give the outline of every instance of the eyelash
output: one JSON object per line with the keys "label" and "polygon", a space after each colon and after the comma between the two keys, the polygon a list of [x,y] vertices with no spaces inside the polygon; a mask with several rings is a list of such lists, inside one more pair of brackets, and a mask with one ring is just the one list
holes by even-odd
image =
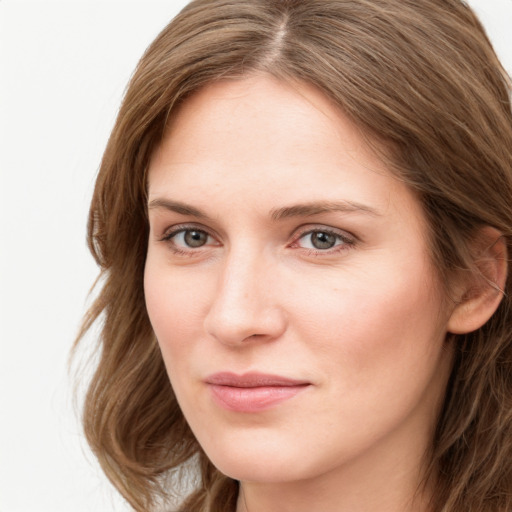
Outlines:
{"label": "eyelash", "polygon": [[[330,228],[322,226],[317,227],[311,227],[294,235],[293,242],[288,245],[288,247],[297,248],[301,248],[298,244],[298,241],[305,237],[316,233],[329,235],[335,237],[336,241],[334,246],[326,249],[318,249],[301,247],[302,249],[307,255],[316,256],[332,255],[334,253],[345,251],[356,245],[357,239],[355,236]],[[172,241],[176,236],[180,234],[194,231],[205,235],[210,238],[215,237],[202,227],[187,224],[174,226],[170,231],[166,232],[160,241],[168,243],[173,253],[180,256],[195,256],[199,254],[203,248],[211,246],[212,245],[207,243],[196,248],[191,247],[187,248],[182,248]]]}

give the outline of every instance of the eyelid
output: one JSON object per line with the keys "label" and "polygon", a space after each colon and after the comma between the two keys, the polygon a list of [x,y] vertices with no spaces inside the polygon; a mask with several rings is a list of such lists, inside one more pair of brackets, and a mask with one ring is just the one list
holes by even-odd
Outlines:
{"label": "eyelid", "polygon": [[296,239],[301,237],[312,232],[327,232],[339,236],[348,240],[358,241],[358,237],[352,233],[346,230],[323,224],[307,224],[299,227],[293,232],[292,238]]}
{"label": "eyelid", "polygon": [[194,230],[203,232],[216,239],[217,237],[207,228],[202,225],[194,223],[182,223],[174,225],[168,227],[164,230],[163,234],[157,238],[161,241],[169,241],[173,237],[180,232],[189,230],[193,231]]}

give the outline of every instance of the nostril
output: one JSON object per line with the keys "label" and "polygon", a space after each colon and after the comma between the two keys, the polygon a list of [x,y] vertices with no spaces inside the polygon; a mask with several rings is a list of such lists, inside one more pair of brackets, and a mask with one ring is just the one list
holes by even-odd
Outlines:
{"label": "nostril", "polygon": [[267,335],[261,334],[253,334],[246,337],[245,340],[250,341],[252,339],[258,339],[263,338]]}

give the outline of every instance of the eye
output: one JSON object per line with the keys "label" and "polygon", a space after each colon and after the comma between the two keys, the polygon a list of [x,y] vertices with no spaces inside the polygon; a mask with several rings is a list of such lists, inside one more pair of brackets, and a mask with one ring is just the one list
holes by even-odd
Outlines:
{"label": "eye", "polygon": [[194,248],[200,247],[206,244],[208,240],[209,235],[203,231],[195,230],[185,230],[175,235],[176,243],[181,243],[189,247]]}
{"label": "eye", "polygon": [[215,245],[215,239],[204,230],[193,228],[177,228],[164,236],[162,240],[171,242],[174,247],[178,249],[195,249],[200,248],[206,245]]}
{"label": "eye", "polygon": [[338,237],[332,233],[317,231],[319,232],[313,232],[300,238],[305,240],[305,242],[312,246],[311,248],[322,250],[329,249],[335,246],[338,239]]}
{"label": "eye", "polygon": [[326,229],[314,229],[302,234],[293,245],[306,249],[317,251],[327,251],[338,247],[343,248],[354,244],[354,240],[347,235],[334,231]]}

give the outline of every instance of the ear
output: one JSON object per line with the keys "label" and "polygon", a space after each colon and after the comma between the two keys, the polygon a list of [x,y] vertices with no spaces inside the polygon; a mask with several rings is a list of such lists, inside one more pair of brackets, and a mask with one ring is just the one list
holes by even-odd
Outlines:
{"label": "ear", "polygon": [[468,279],[467,276],[457,291],[457,302],[448,322],[447,330],[454,334],[464,334],[477,330],[487,322],[497,309],[503,297],[507,274],[508,266],[506,241],[500,232],[492,227],[487,226],[480,229],[476,235],[471,248],[475,255],[474,259],[478,271]]}

